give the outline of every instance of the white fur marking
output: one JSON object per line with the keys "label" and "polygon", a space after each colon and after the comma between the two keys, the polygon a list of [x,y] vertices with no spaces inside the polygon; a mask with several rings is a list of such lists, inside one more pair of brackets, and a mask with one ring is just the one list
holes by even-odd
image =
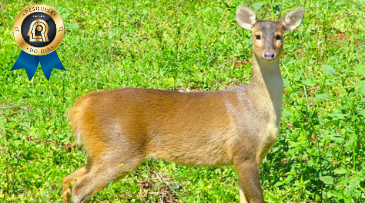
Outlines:
{"label": "white fur marking", "polygon": [[81,134],[78,126],[76,129],[76,134],[77,142],[76,140],[77,144],[81,144]]}

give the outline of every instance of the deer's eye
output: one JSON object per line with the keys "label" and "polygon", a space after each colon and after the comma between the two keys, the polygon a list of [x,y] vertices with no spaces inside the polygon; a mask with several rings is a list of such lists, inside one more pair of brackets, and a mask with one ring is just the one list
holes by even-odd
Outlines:
{"label": "deer's eye", "polygon": [[258,40],[262,39],[261,38],[261,36],[259,35],[255,35],[255,39]]}
{"label": "deer's eye", "polygon": [[282,36],[281,35],[277,35],[275,36],[276,40],[281,40],[282,38]]}

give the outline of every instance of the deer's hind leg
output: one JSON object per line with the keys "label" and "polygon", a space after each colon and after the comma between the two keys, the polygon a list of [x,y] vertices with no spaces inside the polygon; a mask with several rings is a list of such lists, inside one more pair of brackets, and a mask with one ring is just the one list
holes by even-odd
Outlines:
{"label": "deer's hind leg", "polygon": [[80,179],[81,178],[90,171],[91,161],[89,160],[87,164],[82,168],[64,178],[62,182],[62,201],[65,202],[69,202],[71,194],[71,190],[70,185],[71,184],[76,180]]}
{"label": "deer's hind leg", "polygon": [[84,202],[88,199],[93,195],[101,190],[110,182],[115,182],[124,177],[138,167],[139,164],[144,160],[144,156],[140,153],[127,146],[123,149],[119,148],[115,149],[102,153],[97,157],[90,157],[86,166],[82,168],[63,179],[63,201],[68,202],[70,201],[69,197],[71,192],[69,185],[77,178],[77,180],[72,190],[72,201],[76,203],[80,203]]}
{"label": "deer's hind leg", "polygon": [[78,203],[83,203],[93,195],[103,189],[110,182],[115,182],[124,177],[138,167],[139,164],[143,161],[143,157],[137,154],[133,153],[123,153],[122,156],[118,156],[113,153],[111,154],[106,154],[102,156],[96,160],[92,160],[91,166],[90,170],[81,177],[75,184],[72,191],[72,198],[73,202]]}

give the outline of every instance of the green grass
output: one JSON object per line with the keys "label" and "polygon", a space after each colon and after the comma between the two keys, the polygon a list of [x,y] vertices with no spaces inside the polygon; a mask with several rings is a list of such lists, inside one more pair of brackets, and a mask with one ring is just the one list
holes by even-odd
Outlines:
{"label": "green grass", "polygon": [[[266,202],[365,202],[365,138],[365,23],[364,19],[365,1],[296,1],[290,0],[255,3],[251,1],[150,1],[146,0],[130,1],[39,1],[27,2],[22,0],[12,1],[4,0],[0,5],[0,202],[60,202],[61,182],[64,177],[84,165],[87,157],[84,150],[75,148],[69,151],[66,145],[75,143],[70,126],[65,117],[66,112],[77,98],[89,92],[127,87],[155,88],[172,90],[205,91],[223,89],[250,81],[252,46],[251,34],[237,26],[234,19],[235,7],[243,4],[252,7],[260,18],[276,20],[292,9],[298,7],[306,7],[305,19],[299,29],[286,34],[284,51],[281,61],[285,90],[280,137],[261,165],[261,181]],[[183,202],[239,202],[238,177],[233,167],[209,167],[193,168],[180,166],[160,160],[147,160],[131,175],[93,196],[91,202],[167,202],[174,199]],[[62,15],[67,33],[57,52],[67,71],[53,70],[50,81],[47,81],[39,67],[32,81],[28,81],[25,69],[10,71],[21,50],[17,45],[12,35],[13,20],[22,9],[35,3],[44,3],[54,8]]]}

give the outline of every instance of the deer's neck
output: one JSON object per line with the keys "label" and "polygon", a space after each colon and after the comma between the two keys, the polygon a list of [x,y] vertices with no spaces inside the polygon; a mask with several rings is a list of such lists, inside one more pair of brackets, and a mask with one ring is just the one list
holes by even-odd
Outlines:
{"label": "deer's neck", "polygon": [[253,54],[252,69],[253,67],[252,80],[250,86],[250,90],[256,100],[258,107],[270,113],[279,121],[281,117],[281,111],[283,96],[283,82],[281,72],[279,66],[279,57],[268,63],[262,59],[257,58],[255,54]]}

